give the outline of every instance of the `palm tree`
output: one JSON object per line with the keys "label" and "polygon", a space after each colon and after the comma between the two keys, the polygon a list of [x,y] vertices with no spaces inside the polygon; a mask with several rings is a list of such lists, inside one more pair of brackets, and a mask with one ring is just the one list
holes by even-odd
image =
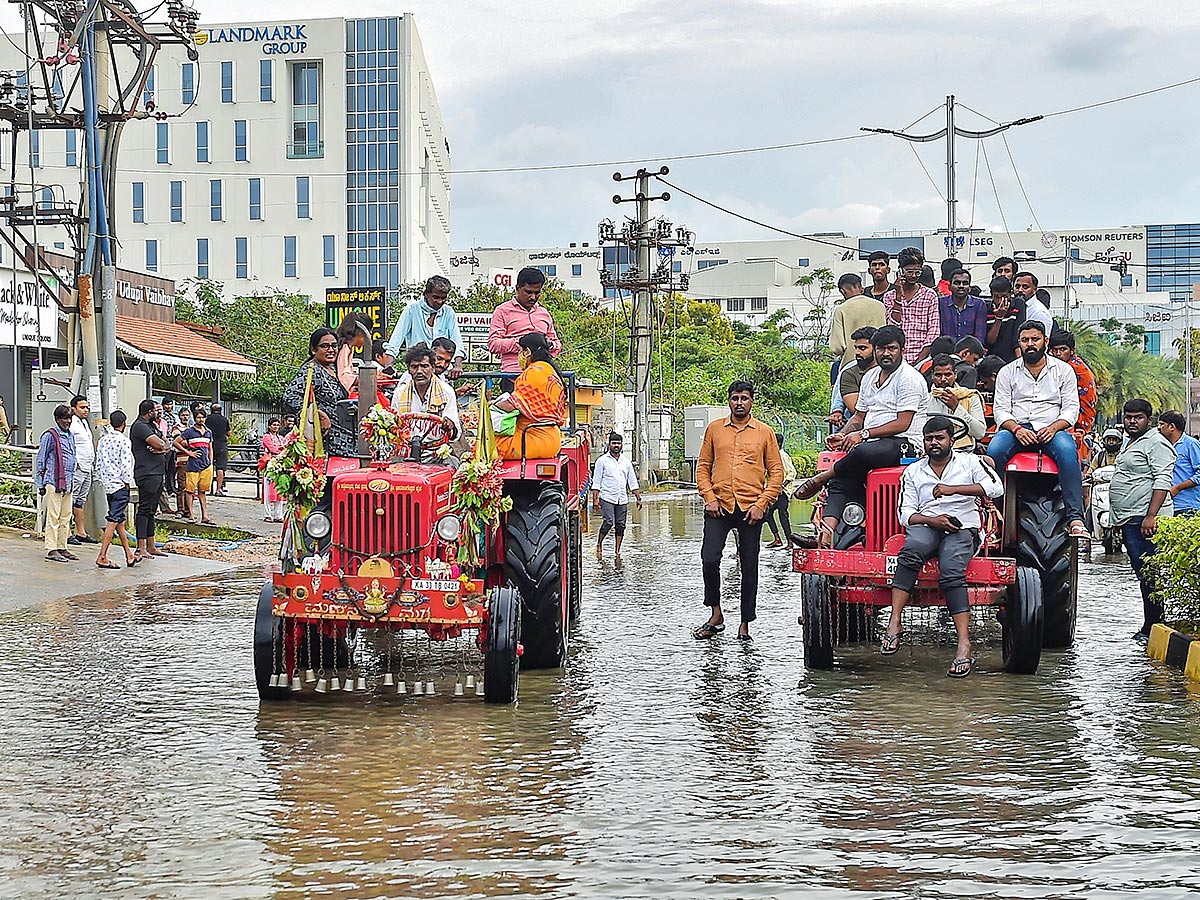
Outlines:
{"label": "palm tree", "polygon": [[1181,407],[1183,400],[1183,371],[1179,361],[1148,354],[1136,347],[1119,346],[1108,347],[1104,355],[1105,380],[1097,374],[1100,413],[1106,417],[1116,415],[1127,400],[1135,398],[1147,399],[1155,410]]}

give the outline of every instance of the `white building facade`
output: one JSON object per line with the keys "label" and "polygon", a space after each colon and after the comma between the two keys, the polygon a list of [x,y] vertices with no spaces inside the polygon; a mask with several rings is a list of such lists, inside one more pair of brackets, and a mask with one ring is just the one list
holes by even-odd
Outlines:
{"label": "white building facade", "polygon": [[[381,287],[390,291],[448,269],[450,238],[450,149],[432,80],[412,14],[368,19],[321,19],[217,25],[201,28],[194,39],[200,60],[191,62],[180,46],[164,47],[158,55],[142,100],[151,114],[167,114],[164,120],[134,120],[123,131],[115,205],[120,264],[175,279],[206,278],[224,283],[230,296],[278,289],[323,299],[327,287]],[[69,203],[77,200],[83,164],[82,142],[74,131],[48,131],[37,136],[33,154],[37,181],[63,191]],[[3,41],[0,54],[7,65],[15,51]],[[24,167],[29,157],[22,139],[17,161]]]}

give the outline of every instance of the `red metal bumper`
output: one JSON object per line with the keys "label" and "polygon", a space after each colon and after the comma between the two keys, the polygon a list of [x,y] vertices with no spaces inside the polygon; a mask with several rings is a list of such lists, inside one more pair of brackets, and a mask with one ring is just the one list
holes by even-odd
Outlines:
{"label": "red metal bumper", "polygon": [[336,574],[308,575],[301,573],[286,575],[277,572],[273,574],[274,594],[272,606],[273,615],[297,619],[350,622],[371,625],[393,624],[403,627],[421,627],[434,626],[442,630],[482,627],[487,620],[483,580],[454,580],[408,579],[342,576]]}
{"label": "red metal bumper", "polygon": [[[845,580],[836,585],[837,598],[842,601],[877,606],[890,605],[890,583],[898,557],[882,552],[859,550],[835,550],[794,548],[793,553],[793,569],[798,572],[824,575]],[[995,605],[1005,603],[1008,586],[1016,581],[1016,562],[1012,558],[994,557],[975,557],[968,565],[966,575],[969,602],[973,605]],[[911,602],[915,605],[938,604],[944,602],[937,587],[939,571],[937,560],[931,560],[921,569]]]}

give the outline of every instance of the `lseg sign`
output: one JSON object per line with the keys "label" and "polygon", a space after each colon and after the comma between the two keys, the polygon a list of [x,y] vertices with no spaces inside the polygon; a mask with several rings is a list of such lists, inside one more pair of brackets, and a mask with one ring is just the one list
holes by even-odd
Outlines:
{"label": "lseg sign", "polygon": [[194,42],[197,47],[201,46],[228,42],[261,44],[261,52],[266,55],[297,54],[305,52],[307,47],[306,24],[290,24],[286,25],[249,26],[225,28],[201,29],[195,33]]}

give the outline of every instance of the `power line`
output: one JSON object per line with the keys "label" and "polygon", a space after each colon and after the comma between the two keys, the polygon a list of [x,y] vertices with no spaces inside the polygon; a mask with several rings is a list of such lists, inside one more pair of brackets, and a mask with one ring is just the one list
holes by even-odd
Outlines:
{"label": "power line", "polygon": [[986,149],[986,142],[980,141],[984,161],[993,190],[1006,235],[1008,237],[1010,246],[1013,244],[1012,237],[1000,199],[989,158]]}
{"label": "power line", "polygon": [[1001,134],[1002,139],[1019,187],[1021,191],[1034,223],[1040,232],[1043,230],[1030,202],[1011,151],[1006,135]]}
{"label": "power line", "polygon": [[1096,102],[1049,113],[1043,114],[1042,118],[1047,119],[1093,109],[1130,100],[1139,98],[1193,84],[1200,83],[1200,76],[1185,80],[1110,99]]}

